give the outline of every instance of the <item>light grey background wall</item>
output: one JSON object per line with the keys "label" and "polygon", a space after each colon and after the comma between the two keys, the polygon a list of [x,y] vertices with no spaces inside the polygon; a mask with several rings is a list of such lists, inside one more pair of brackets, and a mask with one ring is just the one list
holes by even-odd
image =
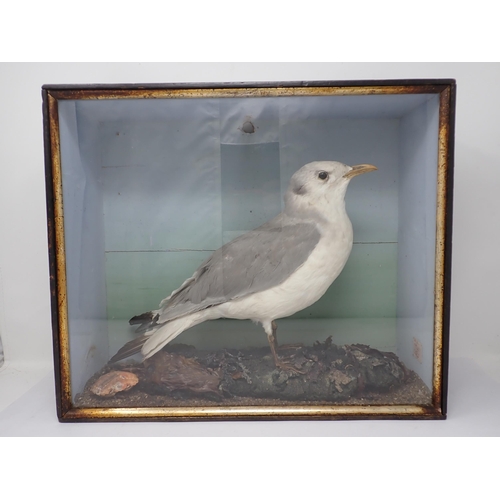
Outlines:
{"label": "light grey background wall", "polygon": [[[61,102],[58,113],[61,127],[64,221],[66,241],[71,379],[74,394],[82,390],[85,382],[110,358],[106,342],[123,344],[135,337],[126,321],[133,315],[156,308],[162,299],[179,286],[217,247],[279,214],[290,176],[304,164],[316,159],[334,159],[353,165],[369,161],[378,166],[377,175],[357,179],[349,189],[345,204],[354,228],[354,249],[345,270],[319,301],[290,318],[304,320],[301,327],[278,321],[281,343],[300,342],[311,344],[333,335],[335,343],[369,343],[372,347],[404,354],[401,359],[431,387],[432,374],[436,188],[439,97],[419,95],[328,96],[237,99],[137,99]],[[214,348],[267,344],[259,328],[248,324],[202,324],[173,341],[201,346],[200,342]],[[418,337],[424,355],[417,360],[413,355],[413,341]],[[256,129],[250,135],[242,131],[242,124],[251,119]],[[318,318],[336,321],[321,321],[323,333],[318,337]],[[403,182],[402,196],[398,196],[399,177]],[[368,328],[356,326],[361,318]]]}
{"label": "light grey background wall", "polygon": [[[40,86],[45,83],[82,83],[203,81],[320,80],[456,77],[458,85],[457,105],[452,314],[451,323],[451,371],[450,412],[462,404],[462,414],[491,432],[498,426],[498,408],[490,406],[498,399],[500,383],[500,329],[498,319],[498,283],[500,279],[500,262],[498,258],[500,206],[498,191],[500,184],[500,147],[498,118],[500,99],[497,87],[500,76],[500,64],[268,64],[0,64],[0,97],[2,104],[0,119],[0,296],[0,329],[4,346],[6,363],[20,363],[27,366],[52,363],[46,232],[45,195]],[[341,428],[333,422],[293,422],[280,427],[284,432],[333,434],[347,431],[369,433],[373,428],[412,433],[416,430],[461,434],[461,419],[456,417],[440,427],[433,423],[347,422]],[[272,423],[241,423],[224,426],[195,423],[183,427],[185,433],[237,432],[250,434],[279,433]],[[79,427],[78,432],[113,434],[113,426]],[[483,374],[487,385],[471,386],[469,374]],[[145,427],[143,432],[174,432],[175,426]],[[469,400],[463,401],[464,391],[469,395]]]}

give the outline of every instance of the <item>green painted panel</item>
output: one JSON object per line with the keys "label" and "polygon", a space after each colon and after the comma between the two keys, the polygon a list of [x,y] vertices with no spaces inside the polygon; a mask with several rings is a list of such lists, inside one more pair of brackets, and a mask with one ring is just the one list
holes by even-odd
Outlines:
{"label": "green painted panel", "polygon": [[[293,316],[295,318],[392,318],[396,316],[397,244],[379,243],[381,244],[358,244],[354,246],[351,256],[344,270],[327,292],[317,303]],[[110,252],[106,254],[107,311],[109,319],[128,319],[134,315],[156,308],[161,300],[182,284],[211,253],[201,251],[184,251],[180,252]]]}
{"label": "green painted panel", "polygon": [[281,210],[280,179],[279,142],[263,144],[237,145],[221,144],[221,179],[222,231],[245,231],[252,230],[276,216]]}
{"label": "green painted panel", "polygon": [[185,251],[181,252],[107,252],[106,260],[107,313],[110,320],[126,319],[158,307],[160,301],[181,285],[183,281],[192,275],[194,271],[211,253],[210,251]]}

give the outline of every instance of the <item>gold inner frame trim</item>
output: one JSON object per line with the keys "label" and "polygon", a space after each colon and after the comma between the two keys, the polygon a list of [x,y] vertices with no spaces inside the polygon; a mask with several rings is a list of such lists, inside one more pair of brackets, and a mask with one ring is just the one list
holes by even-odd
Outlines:
{"label": "gold inner frame trim", "polygon": [[[346,418],[406,418],[443,418],[441,405],[443,381],[443,333],[445,250],[447,179],[450,153],[449,148],[451,89],[449,84],[424,85],[407,85],[300,87],[245,87],[194,89],[152,89],[140,88],[120,90],[104,89],[48,90],[47,95],[54,201],[54,225],[56,244],[55,252],[57,280],[58,337],[60,376],[61,417],[65,420],[94,420],[149,419],[154,420],[227,419]],[[241,407],[235,406],[205,407],[118,408],[77,408],[73,406],[71,391],[69,339],[64,222],[58,100],[196,98],[266,97],[295,96],[427,94],[440,94],[439,115],[436,246],[433,383],[432,392],[432,406],[406,405],[383,406],[315,405]]]}
{"label": "gold inner frame trim", "polygon": [[450,88],[446,88],[440,93],[439,120],[437,186],[436,219],[436,240],[435,263],[434,339],[433,382],[433,405],[440,408],[442,397],[443,373],[443,326],[444,304],[444,278],[445,274],[446,226],[447,182],[449,163],[448,165],[449,152],[448,148],[449,140],[450,107],[451,93]]}
{"label": "gold inner frame trim", "polygon": [[57,285],[58,323],[59,360],[60,366],[60,387],[63,411],[71,408],[71,390],[70,367],[69,338],[67,292],[66,266],[63,205],[61,159],[58,105],[56,99],[49,95],[48,99],[50,136],[54,205],[54,225],[56,245],[55,251],[56,261]]}
{"label": "gold inner frame trim", "polygon": [[267,97],[352,95],[399,94],[408,94],[437,93],[443,89],[444,85],[415,85],[395,86],[375,85],[373,86],[337,86],[319,87],[315,86],[293,87],[250,87],[214,88],[149,89],[145,88],[129,89],[89,89],[67,90],[50,90],[50,95],[57,99],[74,100],[140,99],[185,98],[220,98],[243,97]]}
{"label": "gold inner frame trim", "polygon": [[232,406],[210,407],[155,407],[133,408],[75,408],[66,413],[69,420],[98,418],[103,419],[142,418],[163,419],[167,418],[178,419],[251,419],[266,418],[270,419],[289,418],[346,418],[360,416],[368,417],[373,416],[400,417],[417,416],[423,418],[430,418],[440,415],[434,408],[415,405],[373,406],[333,406],[304,405],[283,407],[273,406]]}

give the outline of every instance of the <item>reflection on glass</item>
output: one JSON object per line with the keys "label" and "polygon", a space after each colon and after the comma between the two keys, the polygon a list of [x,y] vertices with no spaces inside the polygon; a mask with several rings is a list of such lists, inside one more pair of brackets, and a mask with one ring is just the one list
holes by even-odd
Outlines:
{"label": "reflection on glass", "polygon": [[4,361],[4,354],[2,341],[0,336],[0,368],[3,365]]}

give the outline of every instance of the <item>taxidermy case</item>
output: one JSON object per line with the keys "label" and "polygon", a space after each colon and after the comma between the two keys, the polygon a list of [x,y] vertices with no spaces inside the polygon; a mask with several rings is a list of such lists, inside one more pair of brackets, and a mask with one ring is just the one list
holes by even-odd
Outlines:
{"label": "taxidermy case", "polygon": [[[63,421],[296,418],[445,418],[449,323],[455,82],[451,80],[421,80],[417,81],[385,81],[156,85],[45,85],[43,89],[49,246],[58,416]],[[286,318],[278,319],[279,354],[298,369],[294,370],[276,368],[263,328],[247,320],[221,319],[203,322],[182,333],[158,353],[144,361],[140,355],[113,364],[108,361],[125,344],[138,336],[129,318],[157,309],[161,301],[180,286],[217,248],[265,223],[283,210],[285,193],[292,175],[302,166],[316,160],[335,160],[350,166],[369,163],[379,170],[353,179],[344,198],[355,236],[352,251],[343,271],[318,301]]]}

